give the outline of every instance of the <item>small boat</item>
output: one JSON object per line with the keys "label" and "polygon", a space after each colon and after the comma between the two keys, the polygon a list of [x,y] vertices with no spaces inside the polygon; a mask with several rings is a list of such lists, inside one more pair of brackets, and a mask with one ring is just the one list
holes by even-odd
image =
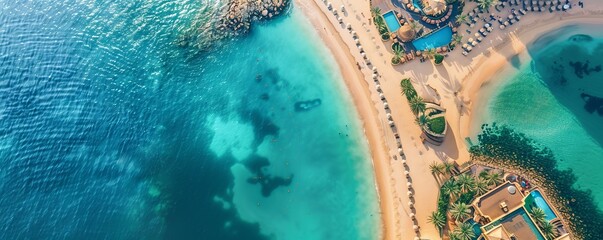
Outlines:
{"label": "small boat", "polygon": [[321,105],[321,100],[319,99],[312,99],[314,100],[303,101],[299,101],[294,104],[295,110],[296,112],[312,110],[310,109],[317,107]]}

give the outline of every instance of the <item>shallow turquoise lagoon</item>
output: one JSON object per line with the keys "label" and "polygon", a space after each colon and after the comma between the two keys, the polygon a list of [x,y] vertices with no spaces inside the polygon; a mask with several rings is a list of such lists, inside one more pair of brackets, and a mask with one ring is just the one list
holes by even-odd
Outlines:
{"label": "shallow turquoise lagoon", "polygon": [[518,131],[526,134],[538,143],[550,148],[559,160],[559,166],[563,169],[572,169],[577,177],[577,188],[591,190],[599,207],[603,210],[603,176],[600,172],[603,167],[603,88],[603,73],[601,69],[603,62],[603,37],[592,33],[597,26],[567,26],[542,37],[528,48],[532,61],[522,61],[517,58],[510,59],[514,69],[499,80],[503,82],[486,97],[482,97],[486,100],[479,124],[494,122],[511,126]]}
{"label": "shallow turquoise lagoon", "polygon": [[[223,2],[204,0],[166,0],[90,1],[62,0],[58,1],[2,1],[0,36],[0,162],[0,239],[375,239],[379,234],[379,213],[372,166],[356,114],[334,61],[304,17],[295,9],[282,18],[256,25],[249,36],[216,42],[209,48],[198,47],[212,41],[208,27]],[[320,99],[320,105],[301,111],[295,109],[296,103]]]}

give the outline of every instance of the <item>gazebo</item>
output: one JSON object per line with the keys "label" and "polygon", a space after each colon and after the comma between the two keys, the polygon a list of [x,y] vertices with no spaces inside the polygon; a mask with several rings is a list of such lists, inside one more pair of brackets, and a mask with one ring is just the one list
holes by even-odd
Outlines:
{"label": "gazebo", "polygon": [[422,0],[423,6],[423,12],[428,15],[434,16],[442,13],[447,10],[447,6],[445,0]]}
{"label": "gazebo", "polygon": [[412,41],[415,37],[416,34],[414,30],[410,25],[410,23],[407,23],[403,25],[398,29],[397,34],[401,41],[404,42],[408,42]]}

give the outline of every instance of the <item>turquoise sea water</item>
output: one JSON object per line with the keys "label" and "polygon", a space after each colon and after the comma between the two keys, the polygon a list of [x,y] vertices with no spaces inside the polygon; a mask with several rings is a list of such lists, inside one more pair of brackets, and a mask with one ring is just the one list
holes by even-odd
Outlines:
{"label": "turquoise sea water", "polygon": [[[98,1],[67,0],[63,1],[2,1],[0,20],[0,162],[0,239],[375,239],[379,233],[379,218],[373,172],[357,118],[334,61],[302,15],[295,10],[279,19],[257,25],[249,36],[224,41],[208,49],[198,49],[197,43],[205,40],[209,31],[204,29],[222,3],[216,1],[168,0]],[[307,110],[296,108],[296,102],[320,99],[320,105]]]}
{"label": "turquoise sea water", "polygon": [[517,58],[511,59],[515,70],[510,74],[503,77],[502,82],[486,101],[480,123],[496,122],[508,125],[520,132],[524,133],[544,146],[551,148],[559,160],[559,166],[563,169],[572,169],[578,180],[576,184],[578,188],[591,191],[599,207],[603,210],[603,176],[600,171],[603,167],[603,73],[601,69],[603,62],[603,37],[592,31],[601,26],[579,25],[562,28],[543,36],[528,48],[532,60],[523,62]]}

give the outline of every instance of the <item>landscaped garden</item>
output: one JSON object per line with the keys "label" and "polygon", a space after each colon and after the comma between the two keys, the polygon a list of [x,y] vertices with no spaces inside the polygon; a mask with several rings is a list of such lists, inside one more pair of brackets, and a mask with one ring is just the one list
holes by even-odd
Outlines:
{"label": "landscaped garden", "polygon": [[447,130],[444,110],[437,105],[432,103],[426,103],[417,93],[409,79],[403,79],[401,82],[402,94],[406,97],[409,102],[411,110],[416,115],[416,122],[427,136],[437,144],[441,144]]}

